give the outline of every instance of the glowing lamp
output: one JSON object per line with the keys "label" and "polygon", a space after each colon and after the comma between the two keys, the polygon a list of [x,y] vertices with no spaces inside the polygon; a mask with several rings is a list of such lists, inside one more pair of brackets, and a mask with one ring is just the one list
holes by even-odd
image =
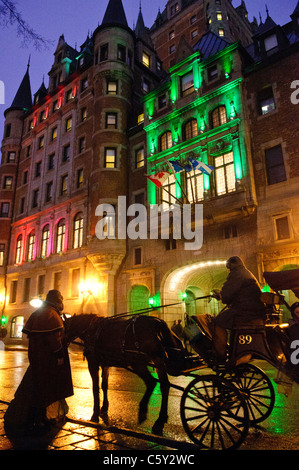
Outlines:
{"label": "glowing lamp", "polygon": [[35,308],[39,308],[44,304],[43,300],[39,298],[35,298],[30,301],[30,305]]}
{"label": "glowing lamp", "polygon": [[149,305],[152,306],[154,305],[154,298],[152,297],[151,296],[148,300]]}
{"label": "glowing lamp", "polygon": [[7,323],[7,318],[3,315],[1,318],[0,324],[3,328]]}

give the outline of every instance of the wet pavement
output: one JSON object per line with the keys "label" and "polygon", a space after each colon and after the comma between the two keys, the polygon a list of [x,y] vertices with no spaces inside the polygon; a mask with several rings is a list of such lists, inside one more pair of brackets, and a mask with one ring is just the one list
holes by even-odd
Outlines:
{"label": "wet pavement", "polygon": [[[26,352],[0,351],[5,357],[5,361],[0,361],[0,450],[102,450],[101,459],[107,452],[122,451],[144,451],[149,455],[161,452],[186,452],[191,455],[200,453],[187,437],[182,427],[179,408],[181,392],[171,388],[169,402],[169,422],[165,427],[164,437],[151,435],[151,427],[158,413],[161,399],[159,389],[156,389],[151,401],[148,419],[142,426],[137,426],[136,411],[143,392],[142,385],[138,378],[126,371],[112,369],[109,382],[109,421],[101,422],[97,425],[88,421],[92,413],[92,397],[91,384],[86,362],[82,362],[82,354],[72,350],[70,354],[75,396],[68,398],[69,411],[67,420],[59,425],[53,426],[48,434],[15,439],[9,439],[4,431],[3,417],[6,409],[28,365]],[[258,427],[251,429],[239,450],[299,450],[298,420],[299,414],[299,385],[294,385],[292,396],[288,397],[277,393],[277,388],[275,383],[276,401],[272,415]],[[257,364],[265,370],[270,378],[274,378],[275,370],[260,360]],[[190,379],[184,377],[170,379],[184,387]]]}

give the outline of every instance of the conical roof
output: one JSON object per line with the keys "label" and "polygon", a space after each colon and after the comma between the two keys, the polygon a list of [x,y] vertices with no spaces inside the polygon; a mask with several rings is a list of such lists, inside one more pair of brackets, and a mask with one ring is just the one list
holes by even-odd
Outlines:
{"label": "conical roof", "polygon": [[102,22],[102,26],[107,25],[120,25],[126,27],[128,27],[127,21],[122,2],[122,0],[109,0],[109,2]]}
{"label": "conical roof", "polygon": [[27,70],[20,85],[18,90],[10,107],[5,112],[5,113],[10,110],[22,110],[26,111],[30,109],[32,106],[32,100],[30,80],[29,73],[29,66],[28,64],[27,69]]}
{"label": "conical roof", "polygon": [[267,16],[265,23],[261,23],[257,29],[254,35],[254,36],[261,35],[268,32],[277,27],[277,25],[269,15],[268,13]]}
{"label": "conical roof", "polygon": [[134,31],[137,38],[142,39],[147,45],[152,46],[152,41],[149,32],[148,28],[145,26],[143,17],[141,9],[141,7],[140,5],[139,13],[135,29]]}

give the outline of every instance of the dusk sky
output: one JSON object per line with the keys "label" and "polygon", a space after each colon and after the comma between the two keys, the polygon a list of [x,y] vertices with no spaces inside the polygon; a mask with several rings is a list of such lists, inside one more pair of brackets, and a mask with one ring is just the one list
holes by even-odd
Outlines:
{"label": "dusk sky", "polygon": [[[77,46],[78,50],[87,37],[88,31],[92,33],[101,22],[109,0],[43,0],[24,0],[18,2],[17,6],[23,17],[37,33],[41,34],[52,43],[48,50],[36,51],[31,43],[26,47],[22,47],[22,39],[16,36],[15,26],[0,26],[0,42],[1,46],[0,65],[0,80],[5,84],[5,104],[0,104],[0,139],[2,139],[4,122],[3,113],[11,104],[17,90],[25,73],[29,55],[31,54],[30,74],[32,93],[36,92],[40,86],[44,75],[46,88],[48,84],[48,73],[53,63],[53,54],[56,48],[60,35],[64,34],[66,42],[73,47]],[[282,25],[290,21],[290,15],[296,7],[297,0],[266,0],[270,15],[275,22]],[[159,9],[164,10],[167,0],[142,0],[141,4],[145,24],[149,27],[153,24]],[[139,10],[139,0],[123,0],[128,23],[131,29],[136,22]],[[265,3],[258,0],[247,0],[246,4],[249,14],[249,20],[252,21],[254,15],[258,18],[260,11],[264,21],[266,17],[266,10]],[[238,6],[242,0],[233,0],[233,5]]]}

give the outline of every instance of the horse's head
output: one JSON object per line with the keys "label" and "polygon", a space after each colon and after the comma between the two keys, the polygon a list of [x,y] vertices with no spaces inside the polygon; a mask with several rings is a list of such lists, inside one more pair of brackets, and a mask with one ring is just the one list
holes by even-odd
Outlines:
{"label": "horse's head", "polygon": [[68,343],[73,342],[76,338],[80,338],[84,342],[90,330],[91,324],[97,318],[97,315],[89,314],[84,314],[76,315],[69,317],[64,316],[64,322],[65,336]]}

